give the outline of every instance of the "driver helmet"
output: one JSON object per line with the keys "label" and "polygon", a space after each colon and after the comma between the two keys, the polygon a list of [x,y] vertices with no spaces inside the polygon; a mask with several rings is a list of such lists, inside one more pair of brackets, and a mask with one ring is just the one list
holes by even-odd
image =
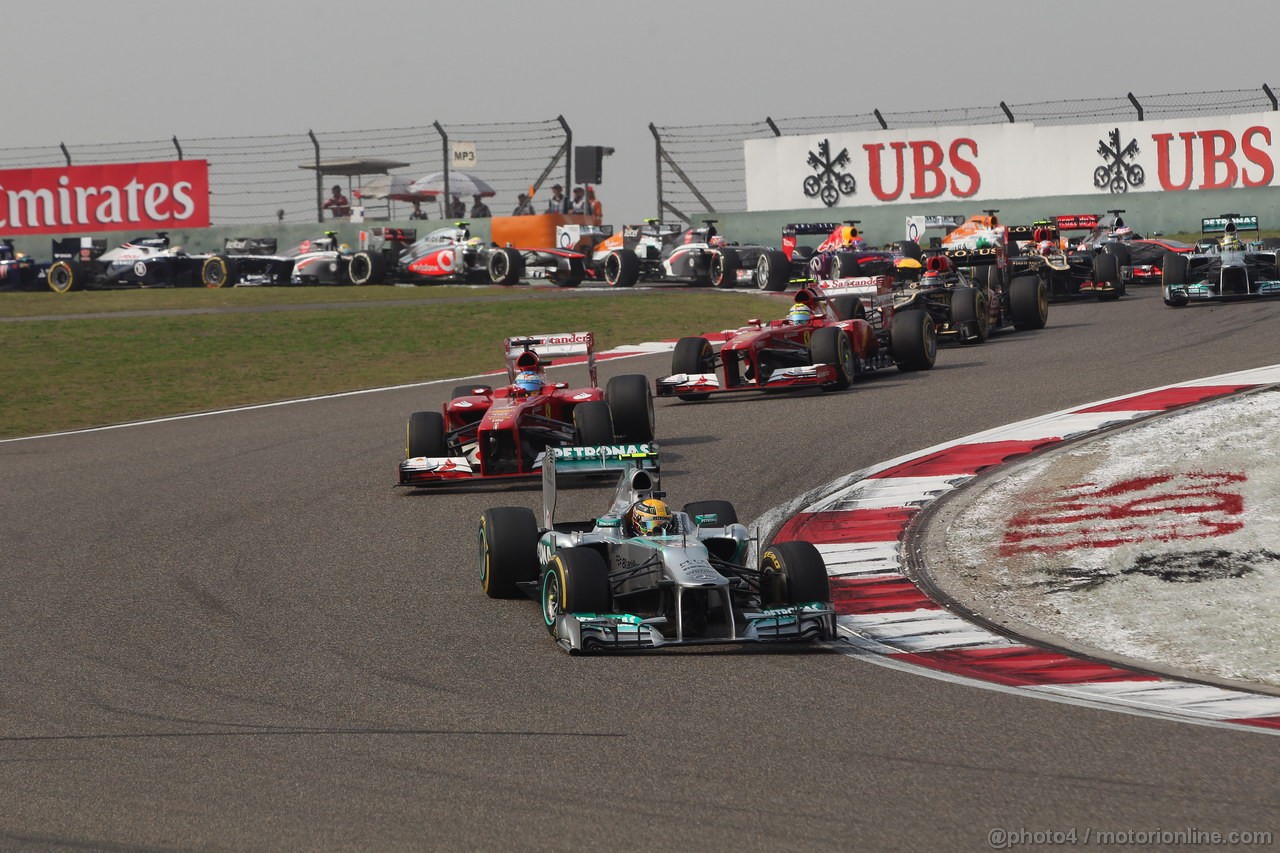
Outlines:
{"label": "driver helmet", "polygon": [[788,321],[793,324],[806,324],[812,321],[813,317],[813,312],[809,305],[799,302],[792,305],[788,313]]}
{"label": "driver helmet", "polygon": [[1222,238],[1221,247],[1224,250],[1240,250],[1242,247],[1241,243],[1238,238],[1234,233],[1230,233]]}
{"label": "driver helmet", "polygon": [[543,386],[543,378],[537,371],[529,370],[524,370],[517,374],[515,381],[516,387],[528,394],[534,394],[540,392]]}
{"label": "driver helmet", "polygon": [[674,530],[674,518],[664,501],[656,498],[648,498],[636,502],[627,512],[627,523],[632,536],[656,536],[667,535]]}
{"label": "driver helmet", "polygon": [[1126,226],[1120,226],[1113,231],[1113,236],[1119,240],[1131,240],[1134,236],[1132,227]]}
{"label": "driver helmet", "polygon": [[1041,240],[1037,245],[1037,251],[1042,255],[1050,255],[1053,250],[1053,241],[1045,239],[1047,240]]}

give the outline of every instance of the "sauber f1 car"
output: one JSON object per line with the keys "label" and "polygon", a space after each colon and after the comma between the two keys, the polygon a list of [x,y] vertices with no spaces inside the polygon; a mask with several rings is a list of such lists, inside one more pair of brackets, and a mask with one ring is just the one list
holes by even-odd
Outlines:
{"label": "sauber f1 car", "polygon": [[352,278],[356,284],[408,283],[419,284],[446,283],[484,283],[511,285],[519,283],[529,269],[543,270],[543,277],[559,286],[576,287],[587,275],[584,256],[577,252],[553,248],[524,248],[483,244],[481,240],[472,237],[467,222],[458,222],[453,226],[436,229],[419,239],[415,229],[397,228],[377,228],[361,233],[360,249],[352,259]]}
{"label": "sauber f1 car", "polygon": [[[598,387],[593,333],[587,331],[510,338],[505,341],[508,386],[495,389],[485,385],[459,385],[441,412],[414,412],[407,422],[407,458],[398,466],[398,485],[415,487],[535,475],[540,471],[548,448],[575,445],[639,444],[654,439],[654,407],[646,377],[638,374],[615,375],[604,390]],[[546,380],[542,371],[552,364],[551,357],[585,357],[591,386],[576,388]]]}
{"label": "sauber f1 car", "polygon": [[706,337],[688,337],[678,340],[672,356],[672,375],[656,380],[657,396],[674,396],[687,401],[700,401],[715,393],[754,390],[776,390],[817,387],[825,391],[844,390],[863,374],[895,364],[902,371],[928,370],[935,364],[937,339],[935,323],[928,311],[910,308],[901,311],[895,304],[892,277],[873,276],[816,283],[799,291],[789,318],[765,323],[755,318],[738,330],[716,352]]}
{"label": "sauber f1 car", "polygon": [[206,287],[312,285],[349,285],[353,283],[350,274],[351,254],[345,245],[340,244],[336,232],[329,231],[320,237],[303,240],[285,252],[276,254],[276,240],[235,238],[225,241],[223,253],[209,256],[200,267],[201,281]]}
{"label": "sauber f1 car", "polygon": [[1238,233],[1259,230],[1257,217],[1229,213],[1202,221],[1202,234],[1223,234],[1217,245],[1204,252],[1185,254],[1167,253],[1163,261],[1163,300],[1169,307],[1183,307],[1194,302],[1231,301],[1280,296],[1280,256],[1275,249],[1264,249],[1259,245],[1251,251],[1240,239]]}
{"label": "sauber f1 car", "polygon": [[[666,507],[656,467],[656,445],[618,453],[608,447],[557,448],[549,451],[543,470],[544,507],[541,521],[526,507],[497,507],[482,512],[479,527],[479,553],[482,588],[492,598],[528,596],[540,601],[543,623],[559,646],[570,653],[645,650],[674,645],[811,641],[835,639],[835,615],[827,572],[821,553],[809,542],[778,542],[765,549],[756,567],[744,564],[751,536],[728,501],[697,501],[674,513]],[[580,467],[592,472],[622,470],[612,501],[601,517],[577,522],[555,521],[556,477]]]}
{"label": "sauber f1 car", "polygon": [[732,287],[751,279],[754,261],[762,247],[739,246],[727,242],[717,233],[716,220],[707,219],[700,227],[684,228],[682,224],[648,220],[639,225],[626,225],[617,233],[596,227],[568,225],[559,227],[561,245],[571,242],[590,256],[589,269],[591,277],[615,287],[630,287],[638,282],[663,281],[684,283],[702,286]]}

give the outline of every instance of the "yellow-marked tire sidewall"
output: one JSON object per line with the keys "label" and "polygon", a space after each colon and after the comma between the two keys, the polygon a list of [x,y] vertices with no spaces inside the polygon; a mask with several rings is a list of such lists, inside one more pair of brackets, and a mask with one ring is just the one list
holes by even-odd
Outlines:
{"label": "yellow-marked tire sidewall", "polygon": [[[50,266],[46,274],[46,278],[49,289],[56,293],[66,293],[74,289],[75,281],[75,277],[73,269],[65,262],[60,261]],[[60,277],[65,276],[65,284],[59,285],[55,283],[55,270]]]}

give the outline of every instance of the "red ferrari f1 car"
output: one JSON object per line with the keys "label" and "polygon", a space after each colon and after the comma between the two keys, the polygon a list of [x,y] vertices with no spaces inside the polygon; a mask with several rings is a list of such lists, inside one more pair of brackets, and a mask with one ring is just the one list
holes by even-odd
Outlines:
{"label": "red ferrari f1 car", "polygon": [[907,310],[896,310],[892,276],[881,275],[817,282],[798,291],[787,318],[766,323],[755,319],[732,335],[716,353],[707,337],[680,338],[673,353],[672,375],[656,380],[657,396],[675,396],[688,401],[702,400],[717,392],[818,387],[825,391],[845,390],[862,374],[895,364],[902,372],[932,369],[936,358],[937,330],[929,311],[914,307]]}
{"label": "red ferrari f1 car", "polygon": [[[565,446],[641,446],[654,438],[654,407],[647,380],[642,374],[615,375],[602,390],[598,385],[593,333],[575,332],[509,338],[504,342],[509,385],[495,389],[485,385],[459,385],[441,412],[414,412],[407,422],[407,457],[398,467],[398,485],[417,487],[476,480],[540,475],[546,449]],[[571,388],[567,383],[549,381],[543,372],[553,357],[584,357],[591,378],[589,387]]]}

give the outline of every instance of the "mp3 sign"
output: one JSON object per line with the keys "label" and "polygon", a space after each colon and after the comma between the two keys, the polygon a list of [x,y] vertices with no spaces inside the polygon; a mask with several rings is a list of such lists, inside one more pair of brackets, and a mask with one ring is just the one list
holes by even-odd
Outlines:
{"label": "mp3 sign", "polygon": [[0,232],[9,235],[46,234],[204,227],[209,225],[208,161],[200,160],[171,161],[93,165],[50,168],[0,170]]}
{"label": "mp3 sign", "polygon": [[804,209],[937,201],[974,201],[1074,195],[1168,192],[1280,185],[1280,113],[1265,113],[1082,125],[1038,126],[1032,123],[932,127],[745,140],[744,147],[748,210]]}

